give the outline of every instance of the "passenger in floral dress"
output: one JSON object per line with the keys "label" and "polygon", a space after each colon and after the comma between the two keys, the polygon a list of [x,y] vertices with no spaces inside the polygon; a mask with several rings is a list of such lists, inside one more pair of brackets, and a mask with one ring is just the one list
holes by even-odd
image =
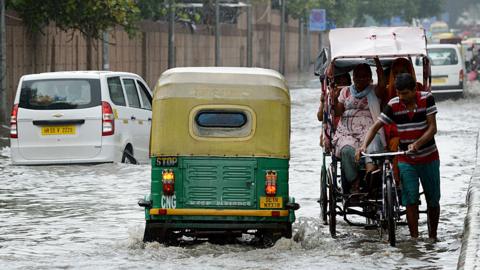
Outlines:
{"label": "passenger in floral dress", "polygon": [[[382,95],[385,91],[385,82],[382,68],[379,59],[375,58],[379,80],[377,85],[372,85],[372,73],[369,64],[360,64],[355,67],[353,71],[353,84],[340,90],[336,95],[335,114],[342,117],[337,127],[332,141],[335,148],[335,155],[341,159],[342,174],[350,184],[352,193],[360,192],[359,188],[360,180],[358,176],[359,165],[355,159],[355,150],[360,147],[369,129],[381,113],[380,102]],[[380,130],[377,134],[367,150],[367,152],[379,152],[384,150],[386,145],[384,131]],[[376,169],[371,159],[365,159],[365,167],[368,172]]]}

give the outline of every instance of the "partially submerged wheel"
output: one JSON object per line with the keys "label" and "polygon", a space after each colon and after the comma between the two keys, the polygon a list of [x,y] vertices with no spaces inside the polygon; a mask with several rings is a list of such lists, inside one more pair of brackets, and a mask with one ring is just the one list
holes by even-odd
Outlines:
{"label": "partially submerged wheel", "polygon": [[166,243],[166,242],[168,238],[168,230],[165,228],[157,226],[154,226],[147,221],[146,223],[144,235],[143,240],[143,242],[158,242],[162,244]]}
{"label": "partially submerged wheel", "polygon": [[260,243],[262,247],[266,248],[273,247],[277,241],[281,238],[282,235],[281,232],[274,231],[268,230],[264,230],[260,231]]}
{"label": "partially submerged wheel", "polygon": [[328,196],[328,221],[330,233],[333,238],[337,237],[336,236],[336,202],[335,185],[334,180],[331,173],[329,171],[328,176]]}
{"label": "partially submerged wheel", "polygon": [[396,245],[396,222],[394,214],[395,213],[394,209],[395,205],[394,200],[395,191],[393,188],[392,182],[392,178],[391,177],[387,177],[386,181],[385,204],[386,209],[385,209],[388,234],[388,239],[389,243],[392,247]]}
{"label": "partially submerged wheel", "polygon": [[131,146],[129,145],[127,145],[124,150],[122,156],[121,162],[123,163],[130,164],[137,164],[137,162],[133,155],[133,151]]}
{"label": "partially submerged wheel", "polygon": [[320,214],[322,221],[323,219],[324,224],[328,223],[327,219],[328,209],[327,185],[327,174],[325,165],[322,165],[320,180],[320,201],[319,199],[320,207]]}

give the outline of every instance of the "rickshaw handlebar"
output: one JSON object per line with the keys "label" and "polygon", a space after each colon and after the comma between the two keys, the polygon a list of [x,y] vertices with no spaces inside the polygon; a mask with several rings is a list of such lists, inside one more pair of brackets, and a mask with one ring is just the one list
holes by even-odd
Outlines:
{"label": "rickshaw handlebar", "polygon": [[363,157],[388,157],[400,155],[407,155],[412,153],[413,152],[408,150],[406,151],[389,152],[379,153],[371,153],[371,154],[364,152],[361,153]]}

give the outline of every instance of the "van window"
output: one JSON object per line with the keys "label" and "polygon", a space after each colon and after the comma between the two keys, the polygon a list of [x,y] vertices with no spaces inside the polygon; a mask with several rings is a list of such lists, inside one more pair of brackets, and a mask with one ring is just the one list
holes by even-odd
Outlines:
{"label": "van window", "polygon": [[429,58],[431,59],[431,62],[432,66],[454,65],[458,64],[459,59],[458,58],[456,50],[452,48],[429,48],[431,49],[427,49]]}
{"label": "van window", "polygon": [[140,95],[142,100],[142,104],[143,104],[142,108],[147,110],[151,110],[151,106],[152,98],[146,87],[143,84],[143,83],[137,80],[137,82],[140,88]]}
{"label": "van window", "polygon": [[247,121],[247,116],[242,112],[213,111],[202,111],[197,114],[196,119],[197,124],[201,127],[222,128],[239,128],[245,125]]}
{"label": "van window", "polygon": [[133,79],[123,79],[124,86],[128,101],[129,106],[135,108],[141,108],[140,103],[140,102],[137,90],[135,83]]}
{"label": "van window", "polygon": [[107,79],[107,81],[110,97],[113,103],[116,105],[122,106],[126,106],[125,98],[122,87],[121,82],[119,77],[112,77]]}
{"label": "van window", "polygon": [[70,109],[77,109],[94,107],[101,105],[101,100],[100,83],[99,79],[46,79],[44,80],[30,80],[22,82],[19,105],[21,108],[41,110]]}

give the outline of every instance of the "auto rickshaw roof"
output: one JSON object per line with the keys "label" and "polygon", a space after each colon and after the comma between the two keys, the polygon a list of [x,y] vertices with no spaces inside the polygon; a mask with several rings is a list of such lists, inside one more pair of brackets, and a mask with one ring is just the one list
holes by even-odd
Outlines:
{"label": "auto rickshaw roof", "polygon": [[[151,156],[217,156],[248,157],[289,158],[290,154],[289,146],[290,138],[290,96],[284,77],[275,71],[261,68],[205,67],[172,68],[163,73],[156,86],[152,106],[152,121],[150,151]],[[252,123],[248,136],[233,134],[224,137],[220,133],[227,131],[210,129],[211,134],[200,134],[196,131],[198,127],[197,118],[199,111],[212,110],[236,110],[245,111]]]}
{"label": "auto rickshaw roof", "polygon": [[372,58],[376,56],[381,57],[396,57],[420,55],[427,55],[426,46],[426,37],[424,29],[419,27],[361,27],[359,28],[340,28],[331,30],[329,35],[331,52],[331,59],[344,58]]}
{"label": "auto rickshaw roof", "polygon": [[167,87],[165,86],[174,84],[191,85],[221,85],[224,87],[236,87],[240,86],[261,87],[270,87],[280,89],[289,95],[289,91],[284,77],[276,71],[268,69],[258,68],[224,67],[182,67],[166,70],[161,76],[157,84],[156,88]]}

